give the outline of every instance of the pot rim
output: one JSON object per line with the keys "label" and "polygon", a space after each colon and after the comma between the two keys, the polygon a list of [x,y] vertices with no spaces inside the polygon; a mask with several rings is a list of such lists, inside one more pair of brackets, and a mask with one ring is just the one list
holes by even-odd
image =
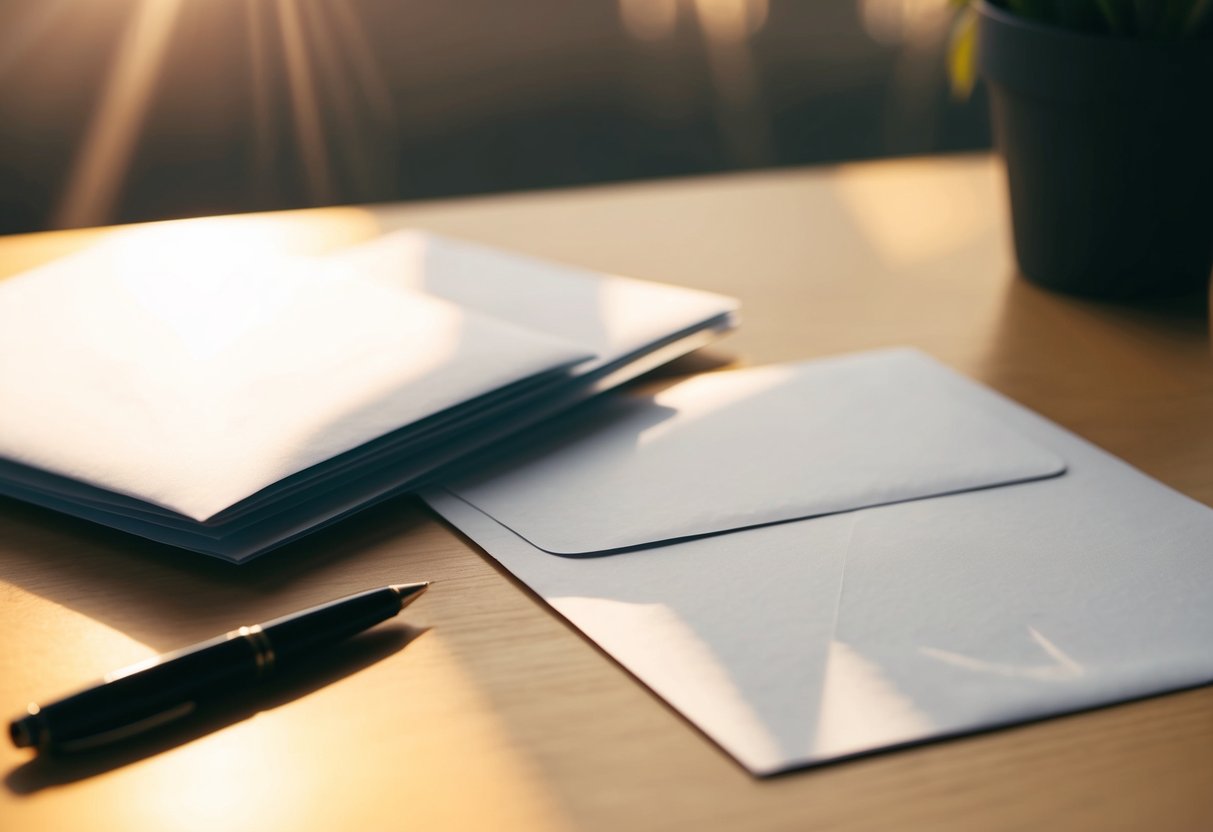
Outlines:
{"label": "pot rim", "polygon": [[1151,100],[1161,96],[1187,101],[1189,106],[1200,107],[1207,98],[1207,88],[1213,81],[1213,39],[1170,39],[1094,34],[1024,19],[987,0],[978,0],[978,65],[985,80],[1043,99],[1074,101],[1121,99],[1152,108]]}
{"label": "pot rim", "polygon": [[1155,45],[1169,50],[1190,48],[1198,51],[1202,49],[1213,49],[1213,34],[1199,37],[1146,37],[1130,34],[1094,33],[1022,17],[988,0],[976,0],[974,7],[979,14],[1001,25],[1015,28],[1046,37],[1055,37],[1075,41],[1084,41],[1090,43],[1092,48],[1100,48],[1099,44],[1124,44],[1138,48],[1143,45]]}

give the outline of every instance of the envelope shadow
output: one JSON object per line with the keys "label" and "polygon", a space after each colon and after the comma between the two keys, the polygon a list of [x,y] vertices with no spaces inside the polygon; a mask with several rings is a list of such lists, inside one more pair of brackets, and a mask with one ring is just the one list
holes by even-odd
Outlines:
{"label": "envelope shadow", "polygon": [[205,704],[201,710],[187,718],[118,744],[75,754],[43,753],[10,771],[4,779],[5,786],[14,794],[29,795],[50,787],[76,782],[144,760],[293,701],[360,671],[398,652],[427,630],[395,624],[371,631],[319,654],[305,667],[293,668],[262,684]]}

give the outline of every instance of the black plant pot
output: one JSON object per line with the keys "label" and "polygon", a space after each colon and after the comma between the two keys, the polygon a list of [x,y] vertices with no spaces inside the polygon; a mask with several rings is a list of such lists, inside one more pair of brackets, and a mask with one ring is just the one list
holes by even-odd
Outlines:
{"label": "black plant pot", "polygon": [[1016,252],[1022,274],[1034,282],[1057,291],[1106,299],[1175,295],[1207,286],[1213,266],[1213,40],[1164,41],[1084,34],[1026,21],[982,0],[979,4],[979,64],[989,89],[995,138],[1006,160]]}

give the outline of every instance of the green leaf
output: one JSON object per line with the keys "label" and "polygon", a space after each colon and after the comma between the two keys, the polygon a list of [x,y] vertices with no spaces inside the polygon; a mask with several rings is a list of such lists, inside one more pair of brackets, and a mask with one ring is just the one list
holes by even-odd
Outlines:
{"label": "green leaf", "polygon": [[1213,33],[1213,0],[1196,0],[1192,6],[1183,27],[1183,34],[1190,36],[1198,36]]}
{"label": "green leaf", "polygon": [[1124,10],[1120,9],[1114,0],[1096,0],[1096,4],[1107,26],[1107,30],[1113,34],[1122,35],[1130,33],[1130,25]]}

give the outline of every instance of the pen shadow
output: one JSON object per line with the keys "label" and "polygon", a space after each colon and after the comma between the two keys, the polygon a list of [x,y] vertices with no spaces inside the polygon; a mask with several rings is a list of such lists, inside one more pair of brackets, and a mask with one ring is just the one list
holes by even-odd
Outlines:
{"label": "pen shadow", "polygon": [[238,565],[198,555],[12,500],[0,498],[0,579],[98,621],[162,653],[237,626],[263,620],[333,598],[333,585],[349,586],[350,591],[395,582],[430,578],[425,545],[415,542],[427,520],[412,497],[401,497],[387,501],[247,563]]}
{"label": "pen shadow", "polygon": [[357,636],[337,648],[331,648],[310,659],[306,667],[291,669],[260,685],[206,704],[196,713],[185,719],[116,744],[93,750],[71,754],[42,753],[10,771],[4,778],[5,787],[15,795],[31,795],[44,789],[74,783],[147,759],[308,695],[328,685],[361,671],[401,650],[429,629],[393,624]]}

